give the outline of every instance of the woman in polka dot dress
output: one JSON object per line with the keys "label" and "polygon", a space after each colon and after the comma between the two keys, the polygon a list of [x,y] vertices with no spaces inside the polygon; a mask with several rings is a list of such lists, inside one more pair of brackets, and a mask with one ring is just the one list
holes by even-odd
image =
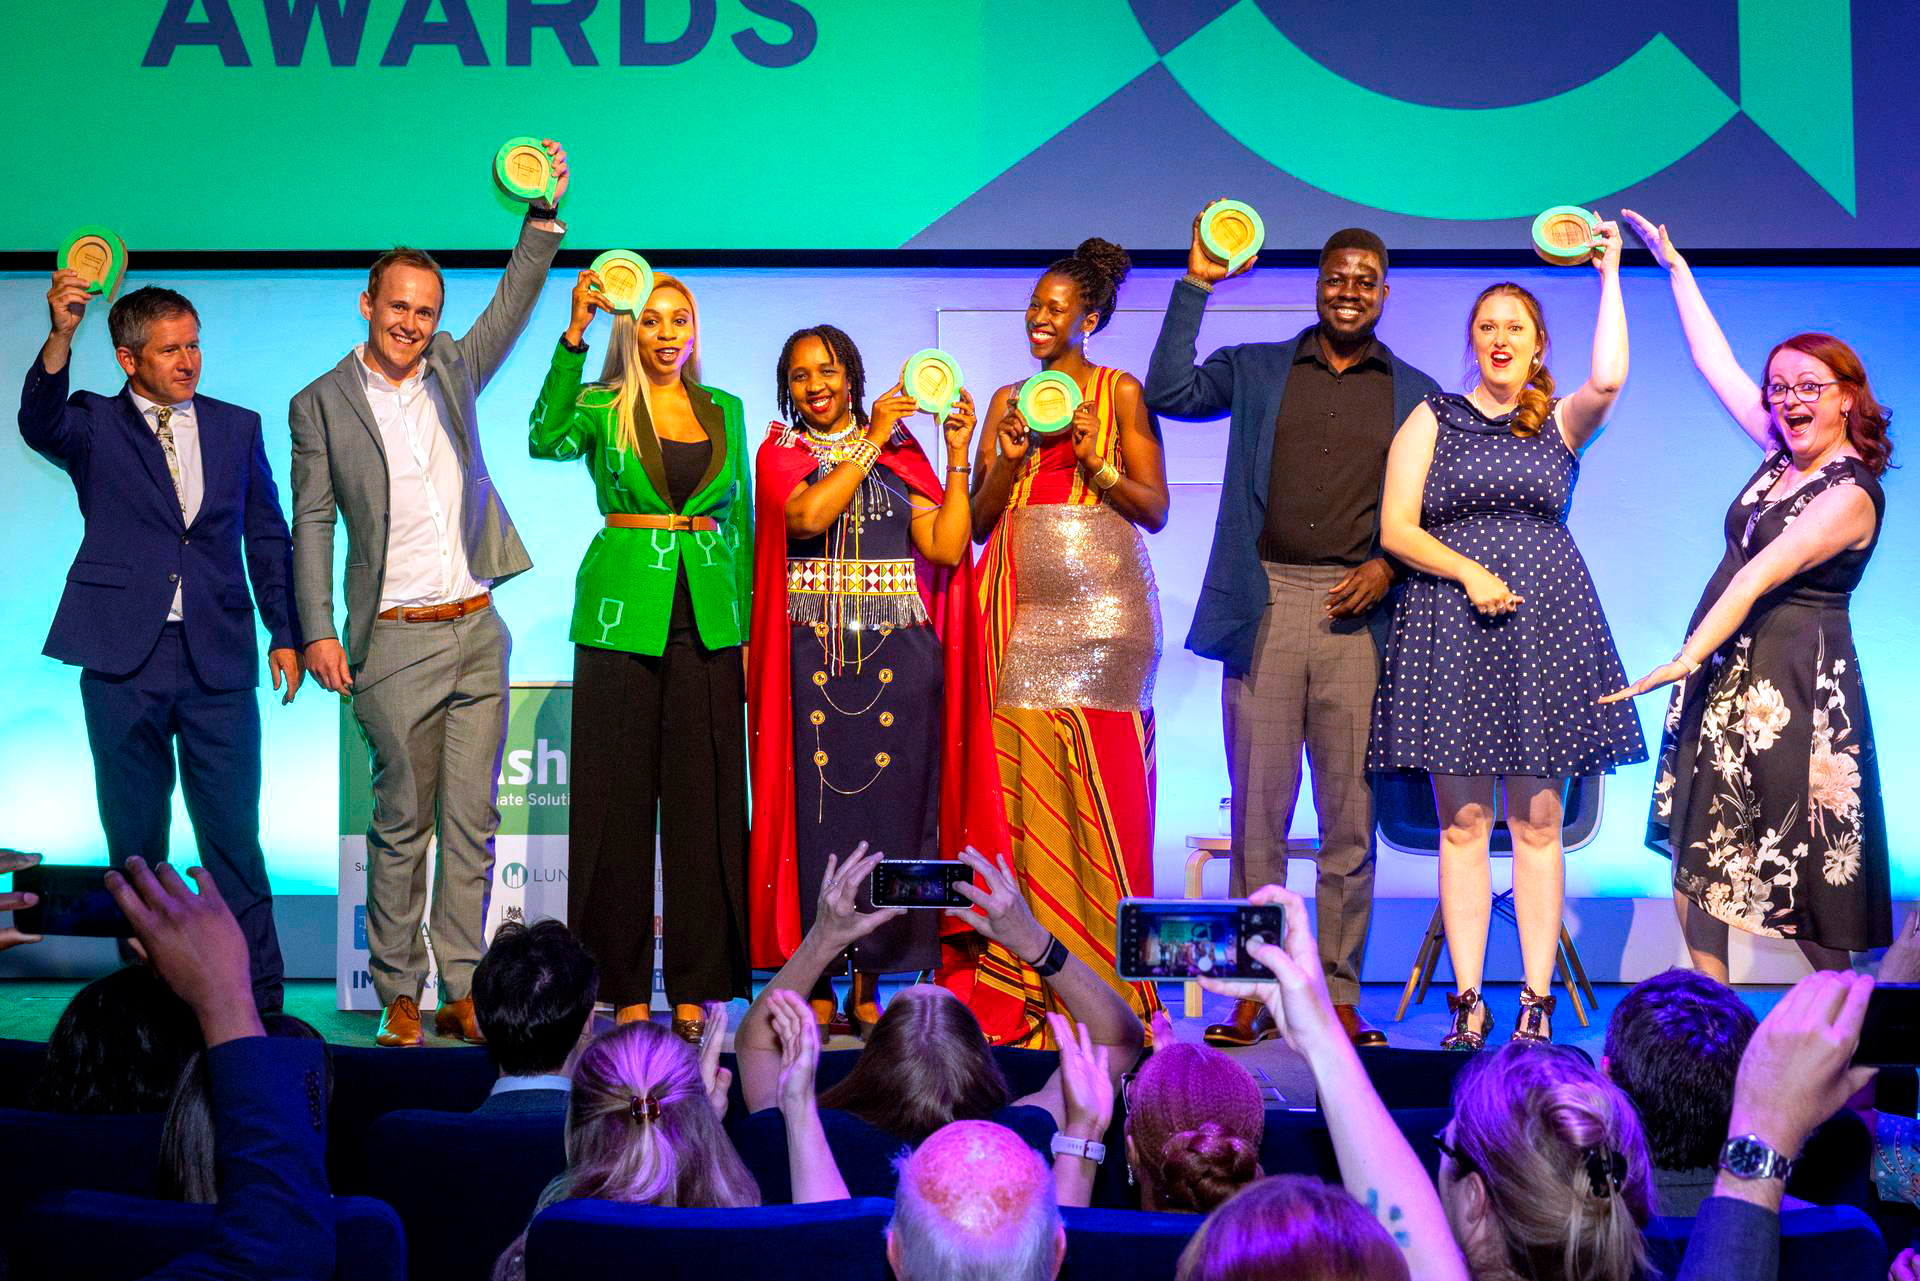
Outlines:
{"label": "woman in polka dot dress", "polygon": [[1525,974],[1515,1038],[1550,1038],[1551,984],[1563,903],[1562,806],[1566,780],[1647,759],[1638,721],[1624,706],[1598,703],[1625,676],[1586,566],[1565,524],[1582,449],[1597,435],[1627,374],[1627,337],[1618,276],[1619,229],[1605,222],[1595,238],[1602,291],[1589,380],[1571,395],[1555,401],[1546,362],[1548,338],[1537,299],[1520,286],[1503,282],[1483,291],[1470,313],[1468,335],[1480,378],[1468,395],[1434,393],[1407,418],[1391,446],[1382,510],[1382,545],[1413,570],[1396,609],[1373,715],[1368,768],[1430,773],[1441,824],[1439,875],[1442,913],[1457,992],[1448,998],[1454,1026],[1442,1045],[1470,1051],[1482,1047],[1493,1019],[1479,993],[1490,912],[1489,840],[1496,812],[1496,786],[1504,784],[1514,857],[1514,896]]}

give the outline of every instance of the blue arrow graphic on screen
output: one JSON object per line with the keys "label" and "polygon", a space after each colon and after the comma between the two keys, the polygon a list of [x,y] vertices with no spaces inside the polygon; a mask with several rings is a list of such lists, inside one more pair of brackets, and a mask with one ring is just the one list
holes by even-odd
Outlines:
{"label": "blue arrow graphic on screen", "polygon": [[[1659,34],[1606,73],[1560,94],[1526,103],[1486,108],[1451,108],[1409,102],[1359,86],[1316,62],[1274,26],[1253,0],[1242,0],[1163,57],[1164,63],[1184,91],[1235,139],[1281,170],[1331,194],[1389,212],[1461,220],[1525,217],[1545,206],[1596,197],[1631,186],[1687,156],[1742,110],[1847,210],[1855,212],[1850,11],[1846,0],[1742,0],[1739,11],[1742,102],[1737,105],[1666,37]],[[1523,163],[1488,166],[1489,140],[1502,136],[1531,140]],[[1302,103],[1349,126],[1336,132],[1300,129]],[[1372,150],[1354,140],[1377,139]]]}

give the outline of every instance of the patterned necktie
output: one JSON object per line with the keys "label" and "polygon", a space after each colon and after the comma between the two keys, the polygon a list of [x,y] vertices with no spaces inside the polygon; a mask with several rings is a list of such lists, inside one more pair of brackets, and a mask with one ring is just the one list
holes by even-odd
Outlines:
{"label": "patterned necktie", "polygon": [[186,515],[179,464],[173,433],[170,423],[174,410],[166,405],[156,408],[156,437],[163,451],[183,520]]}

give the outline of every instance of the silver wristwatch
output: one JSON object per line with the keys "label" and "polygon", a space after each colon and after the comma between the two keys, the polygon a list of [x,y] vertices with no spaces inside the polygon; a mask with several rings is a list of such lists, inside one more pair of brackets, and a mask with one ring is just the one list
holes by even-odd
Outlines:
{"label": "silver wristwatch", "polygon": [[1742,1180],[1786,1179],[1794,1163],[1754,1134],[1746,1134],[1729,1138],[1722,1147],[1719,1162],[1719,1168]]}

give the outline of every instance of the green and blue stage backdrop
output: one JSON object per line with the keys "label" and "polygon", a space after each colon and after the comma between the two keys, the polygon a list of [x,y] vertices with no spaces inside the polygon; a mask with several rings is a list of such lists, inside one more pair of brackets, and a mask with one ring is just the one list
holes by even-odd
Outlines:
{"label": "green and blue stage backdrop", "polygon": [[[490,247],[498,243],[488,165],[499,142],[528,133],[562,138],[580,170],[568,211],[577,244],[732,249],[1004,249],[1054,246],[1065,228],[1097,225],[1122,243],[1172,248],[1200,200],[1228,193],[1262,210],[1273,246],[1317,245],[1328,228],[1364,221],[1404,248],[1518,247],[1538,210],[1565,202],[1658,209],[1698,246],[1860,248],[1915,245],[1911,210],[1920,199],[1920,132],[1911,128],[1909,65],[1920,29],[1913,4],[1874,0],[1723,0],[1583,6],[1540,0],[1479,7],[1421,2],[1325,4],[1286,0],[446,0],[101,0],[71,7],[13,3],[0,12],[0,60],[16,139],[49,139],[48,185],[9,212],[0,249],[48,249],[81,220],[113,226],[138,249],[359,248],[403,239],[436,247]],[[178,196],[157,198],[129,164]]]}

